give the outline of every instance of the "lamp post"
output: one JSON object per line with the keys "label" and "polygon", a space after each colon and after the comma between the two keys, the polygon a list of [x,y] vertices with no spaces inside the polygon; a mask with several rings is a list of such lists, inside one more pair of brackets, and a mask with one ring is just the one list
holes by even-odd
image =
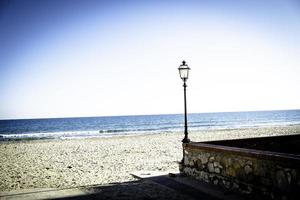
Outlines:
{"label": "lamp post", "polygon": [[182,61],[182,64],[179,66],[178,71],[179,69],[180,78],[183,80],[184,84],[183,83],[184,91],[184,114],[185,122],[184,135],[185,135],[183,140],[181,141],[184,143],[189,143],[190,141],[190,139],[188,139],[188,135],[187,118],[187,113],[186,96],[186,86],[187,88],[186,82],[188,78],[190,68],[188,66],[185,61]]}

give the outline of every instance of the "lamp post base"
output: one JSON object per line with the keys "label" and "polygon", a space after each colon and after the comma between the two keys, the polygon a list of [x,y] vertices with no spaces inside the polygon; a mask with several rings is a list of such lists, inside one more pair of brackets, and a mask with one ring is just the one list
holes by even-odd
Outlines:
{"label": "lamp post base", "polygon": [[189,139],[185,137],[182,141],[184,143],[190,143],[190,139]]}

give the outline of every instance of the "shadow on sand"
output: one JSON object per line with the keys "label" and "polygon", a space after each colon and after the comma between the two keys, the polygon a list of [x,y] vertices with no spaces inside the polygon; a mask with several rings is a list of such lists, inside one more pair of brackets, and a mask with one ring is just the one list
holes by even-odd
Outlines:
{"label": "shadow on sand", "polygon": [[106,185],[92,185],[73,188],[57,189],[36,189],[24,192],[0,194],[0,199],[4,200],[13,199],[13,200],[18,199],[26,200],[27,199],[51,199],[72,200],[107,199],[116,199],[129,200],[133,199],[154,200],[159,199],[182,200],[180,199],[188,200],[203,199],[201,200],[216,199],[218,198],[213,197],[185,184],[180,183],[171,178],[164,176],[154,176],[156,177],[147,178],[134,181],[119,183],[113,183]]}

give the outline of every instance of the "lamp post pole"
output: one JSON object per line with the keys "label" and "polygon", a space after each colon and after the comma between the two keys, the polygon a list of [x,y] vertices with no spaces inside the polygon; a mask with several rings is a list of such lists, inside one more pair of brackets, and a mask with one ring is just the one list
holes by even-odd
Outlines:
{"label": "lamp post pole", "polygon": [[189,74],[189,71],[190,69],[184,60],[183,62],[182,60],[182,64],[178,67],[180,77],[183,81],[184,95],[184,131],[184,137],[182,141],[183,151],[183,157],[180,163],[180,172],[182,169],[183,164],[184,166],[185,153],[184,149],[186,145],[186,144],[190,143],[190,139],[188,137],[188,133],[187,116],[187,110],[186,93],[186,89],[187,85],[186,82],[188,78]]}
{"label": "lamp post pole", "polygon": [[184,89],[184,118],[185,122],[184,133],[184,139],[181,141],[184,143],[189,143],[190,141],[190,139],[188,139],[188,133],[187,118],[187,109],[186,94],[186,89],[187,85],[186,82],[186,78],[183,79],[184,83],[183,85]]}
{"label": "lamp post pole", "polygon": [[190,69],[188,65],[187,65],[185,61],[182,61],[182,64],[178,67],[180,77],[183,81],[184,95],[184,121],[185,119],[184,126],[184,137],[182,141],[184,143],[189,143],[190,141],[188,137],[188,133],[187,116],[187,111],[186,94],[186,89],[187,85],[186,83],[189,75],[189,71]]}

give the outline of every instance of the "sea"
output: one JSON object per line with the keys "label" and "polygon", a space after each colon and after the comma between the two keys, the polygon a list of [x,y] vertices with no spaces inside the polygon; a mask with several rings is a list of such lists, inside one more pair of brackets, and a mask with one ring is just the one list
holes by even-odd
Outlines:
{"label": "sea", "polygon": [[[111,137],[123,135],[141,135],[146,134],[174,132],[184,131],[184,118],[183,114],[165,114],[163,115],[147,115],[125,116],[90,117],[60,118],[27,119],[7,120],[0,120],[0,141],[30,139],[65,139],[84,138],[107,137]],[[300,125],[300,109],[296,110],[264,111],[238,112],[199,113],[188,114],[188,127],[190,132],[200,132],[204,130],[251,128],[252,127],[285,126],[296,125]]]}

